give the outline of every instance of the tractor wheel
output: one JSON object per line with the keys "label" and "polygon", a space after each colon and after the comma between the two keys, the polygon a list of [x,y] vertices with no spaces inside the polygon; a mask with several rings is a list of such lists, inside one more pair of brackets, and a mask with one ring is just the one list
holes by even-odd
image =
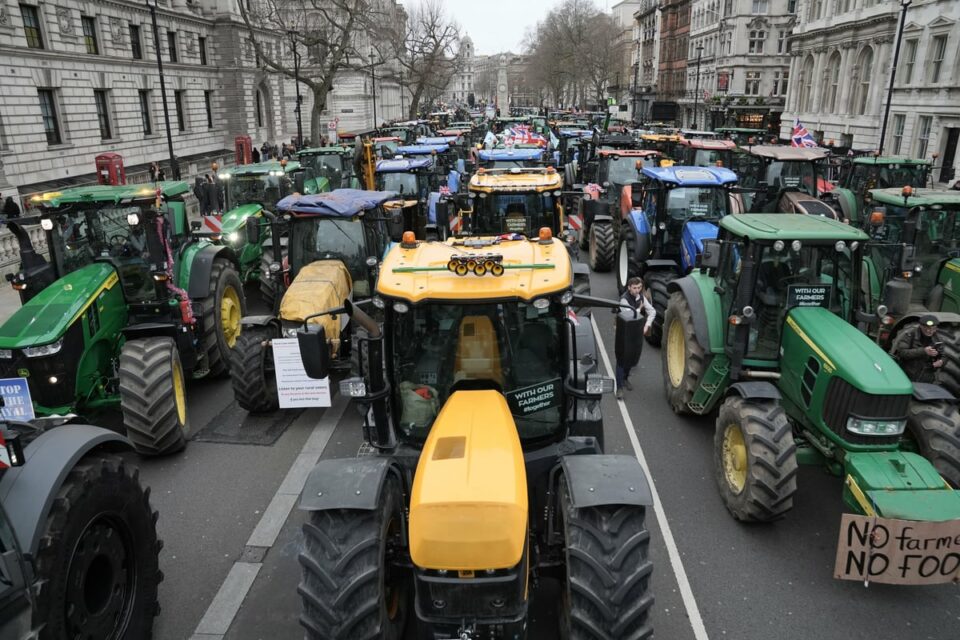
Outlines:
{"label": "tractor wheel", "polygon": [[796,449],[790,424],[780,403],[772,400],[749,401],[737,396],[730,396],[721,406],[717,417],[714,444],[715,473],[722,500],[736,520],[762,522],[777,520],[793,507],[793,496],[797,487],[797,467]]}
{"label": "tractor wheel", "polygon": [[269,266],[275,262],[272,249],[264,248],[261,255],[259,283],[259,289],[261,298],[268,308],[273,309],[277,295],[278,286],[277,280],[282,274],[271,274]]}
{"label": "tractor wheel", "polygon": [[937,376],[937,380],[945,388],[956,397],[960,398],[960,328],[953,326],[941,326],[937,331],[939,338],[943,343],[944,366],[940,370]]}
{"label": "tractor wheel", "polygon": [[241,319],[246,312],[246,302],[241,281],[234,265],[228,259],[216,258],[213,263],[210,276],[209,295],[200,301],[203,317],[203,332],[202,343],[210,376],[222,376],[228,373],[229,355],[240,334],[241,326]]}
{"label": "tractor wheel", "polygon": [[402,543],[404,521],[403,514],[404,506],[399,481],[391,475],[384,485],[379,507],[372,511],[349,509],[311,512],[303,528],[304,539],[299,554],[302,579],[298,589],[303,604],[299,622],[305,627],[307,639],[326,640],[398,640],[403,632],[409,601],[409,574],[398,566],[404,554]]}
{"label": "tractor wheel", "polygon": [[616,250],[614,228],[609,222],[595,222],[590,226],[589,237],[589,265],[595,272],[606,272],[610,270],[613,264]]}
{"label": "tractor wheel", "polygon": [[162,546],[156,531],[157,512],[149,504],[149,489],[140,485],[138,468],[129,465],[119,456],[92,452],[80,460],[69,472],[59,489],[43,528],[39,549],[35,559],[39,590],[33,614],[40,640],[58,640],[62,638],[152,638],[154,617],[159,613],[158,586],[164,577],[158,566],[158,556]]}
{"label": "tractor wheel", "polygon": [[616,260],[617,268],[617,284],[619,292],[623,292],[626,288],[628,280],[633,277],[640,277],[642,268],[638,255],[634,253],[635,241],[635,236],[633,230],[627,230],[622,234],[618,248]]}
{"label": "tractor wheel", "polygon": [[577,509],[573,507],[565,479],[561,477],[559,495],[563,518],[565,552],[566,584],[562,594],[560,618],[560,637],[566,640],[606,640],[614,638],[629,638],[636,640],[653,637],[653,630],[648,617],[655,599],[648,586],[653,567],[649,555],[650,536],[645,523],[645,506],[607,505]]}
{"label": "tractor wheel", "polygon": [[661,353],[663,377],[667,398],[674,412],[680,414],[690,413],[689,404],[703,379],[706,363],[705,349],[698,342],[695,334],[692,313],[688,302],[681,292],[675,292],[670,298],[664,316],[663,325],[665,333]]}
{"label": "tractor wheel", "polygon": [[184,374],[173,338],[154,337],[127,341],[121,349],[119,369],[120,404],[127,436],[138,453],[145,456],[165,455],[181,451],[186,447],[185,433],[188,425]]}
{"label": "tractor wheel", "polygon": [[960,488],[960,411],[955,403],[940,400],[929,402],[911,401],[908,409],[907,432],[916,442],[919,454],[926,458],[947,481],[953,488]]}
{"label": "tractor wheel", "polygon": [[653,346],[660,347],[662,340],[665,313],[671,295],[668,291],[668,284],[678,277],[671,271],[649,271],[645,278],[645,288],[651,293],[651,301],[656,313],[650,332],[646,338],[647,342]]}
{"label": "tractor wheel", "polygon": [[230,357],[230,376],[235,398],[240,407],[249,412],[266,412],[276,410],[279,406],[272,348],[263,344],[279,336],[274,328],[259,327],[245,330],[238,339]]}

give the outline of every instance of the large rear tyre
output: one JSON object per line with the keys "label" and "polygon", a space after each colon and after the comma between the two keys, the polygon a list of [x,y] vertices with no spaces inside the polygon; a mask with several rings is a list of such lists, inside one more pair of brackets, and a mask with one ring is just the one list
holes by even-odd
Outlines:
{"label": "large rear tyre", "polygon": [[186,447],[185,433],[188,429],[188,422],[184,375],[174,340],[165,336],[126,341],[121,350],[119,370],[120,404],[127,436],[138,453],[145,456],[165,455],[181,451]]}
{"label": "large rear tyre", "polygon": [[934,467],[947,481],[953,488],[960,488],[960,411],[955,403],[941,400],[926,402],[911,401],[908,408],[907,431],[917,444],[918,452],[932,463]]}
{"label": "large rear tyre", "polygon": [[241,319],[246,313],[246,302],[242,284],[235,267],[228,259],[216,258],[213,263],[210,276],[209,295],[200,301],[203,317],[203,332],[202,343],[210,376],[222,376],[227,373],[229,354],[240,334],[241,328]]}
{"label": "large rear tyre", "polygon": [[606,272],[610,270],[614,262],[616,249],[615,242],[615,236],[613,226],[607,222],[595,222],[590,226],[589,235],[589,262],[591,269],[597,272]]}
{"label": "large rear tyre", "polygon": [[692,313],[688,302],[681,292],[675,292],[670,297],[664,314],[663,323],[664,334],[661,353],[664,387],[668,401],[673,411],[678,414],[692,413],[689,405],[702,381],[706,365],[705,349],[697,340],[694,327]]}
{"label": "large rear tyre", "polygon": [[241,335],[231,353],[230,368],[231,381],[235,398],[240,407],[249,412],[254,413],[274,411],[279,408],[278,395],[276,385],[276,375],[272,347],[268,344],[272,339],[280,337],[275,329],[268,327],[247,328]]}
{"label": "large rear tyre", "polygon": [[722,500],[730,513],[738,520],[750,522],[766,522],[782,518],[793,506],[793,497],[797,487],[797,468],[796,449],[790,424],[779,402],[772,400],[746,400],[738,396],[731,396],[721,405],[716,422],[714,445],[715,474]]}
{"label": "large rear tyre", "polygon": [[140,485],[137,467],[129,466],[120,456],[92,453],[83,458],[73,467],[60,487],[45,523],[36,559],[37,577],[43,586],[38,592],[34,617],[36,628],[42,627],[40,640],[60,640],[66,638],[99,638],[148,639],[152,637],[154,617],[159,613],[158,586],[164,577],[158,567],[158,557],[162,544],[156,532],[157,513],[149,503],[149,489]]}
{"label": "large rear tyre", "polygon": [[668,290],[669,283],[677,278],[675,273],[668,271],[649,271],[645,278],[645,288],[650,292],[652,304],[655,310],[656,314],[649,333],[646,337],[647,342],[653,346],[661,347],[665,314],[670,297]]}
{"label": "large rear tyre", "polygon": [[566,640],[608,640],[623,638],[638,640],[653,637],[653,630],[648,617],[654,601],[649,585],[653,567],[649,555],[650,536],[645,524],[645,508],[641,506],[609,505],[576,509],[572,504],[565,478],[561,477],[559,495],[563,518],[566,568],[566,582],[561,601],[560,637]]}
{"label": "large rear tyre", "polygon": [[939,338],[943,343],[943,349],[944,365],[937,374],[937,381],[945,388],[956,397],[960,398],[960,329],[954,326],[941,326],[937,331]]}
{"label": "large rear tyre", "polygon": [[632,229],[628,229],[622,233],[616,256],[618,292],[623,292],[626,288],[628,280],[633,277],[640,277],[642,270],[642,266],[639,259],[634,250],[635,244],[635,235]]}
{"label": "large rear tyre", "polygon": [[379,507],[373,511],[348,509],[311,512],[307,523],[303,525],[304,537],[299,556],[302,579],[298,589],[302,603],[300,621],[306,630],[306,637],[311,640],[398,640],[402,635],[409,602],[409,573],[398,567],[403,555],[402,540],[404,506],[399,481],[392,475],[385,481]]}
{"label": "large rear tyre", "polygon": [[277,280],[281,275],[279,272],[275,274],[270,271],[270,267],[275,261],[273,250],[265,247],[262,252],[261,257],[259,281],[258,284],[261,298],[268,308],[273,309],[274,307],[278,289]]}

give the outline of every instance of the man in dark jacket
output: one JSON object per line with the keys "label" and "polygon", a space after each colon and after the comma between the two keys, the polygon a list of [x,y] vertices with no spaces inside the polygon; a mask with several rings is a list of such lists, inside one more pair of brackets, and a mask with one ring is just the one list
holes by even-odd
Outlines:
{"label": "man in dark jacket", "polygon": [[938,319],[932,315],[925,315],[919,319],[919,325],[916,330],[902,333],[892,347],[891,354],[897,361],[911,381],[930,383],[936,382],[940,370],[945,363],[942,352],[941,342],[937,334]]}
{"label": "man in dark jacket", "polygon": [[621,307],[616,319],[615,335],[616,379],[617,386],[616,393],[617,400],[622,398],[624,389],[629,390],[634,389],[628,378],[633,368],[638,364],[642,352],[643,340],[641,335],[648,335],[656,314],[655,309],[645,294],[643,279],[631,276],[620,300]]}
{"label": "man in dark jacket", "polygon": [[20,217],[21,211],[19,206],[12,196],[7,196],[3,203],[2,214],[5,218],[16,218]]}

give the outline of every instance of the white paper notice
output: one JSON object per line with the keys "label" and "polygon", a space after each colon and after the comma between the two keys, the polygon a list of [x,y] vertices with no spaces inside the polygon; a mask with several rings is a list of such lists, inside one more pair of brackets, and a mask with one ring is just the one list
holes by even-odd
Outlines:
{"label": "white paper notice", "polygon": [[308,377],[303,367],[297,338],[272,339],[273,354],[276,370],[276,381],[280,408],[330,407],[332,405],[329,378],[318,380]]}

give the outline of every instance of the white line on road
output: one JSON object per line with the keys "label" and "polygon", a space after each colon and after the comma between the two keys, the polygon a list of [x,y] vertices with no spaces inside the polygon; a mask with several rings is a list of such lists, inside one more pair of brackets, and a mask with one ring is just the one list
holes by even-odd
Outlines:
{"label": "white line on road", "polygon": [[[349,401],[346,397],[338,395],[333,398],[332,406],[323,411],[322,417],[317,421],[301,450],[250,536],[246,546],[267,548],[272,547],[295,504],[310,471],[319,459],[336,426],[339,422]],[[221,640],[228,630],[254,582],[263,563],[238,561],[234,564],[195,630],[191,640]],[[316,410],[306,410],[290,427],[315,419]]]}
{"label": "white line on road", "polygon": [[[653,500],[654,511],[662,533],[667,551],[694,634],[696,640],[708,640],[708,636],[679,553],[678,548],[670,527],[650,470],[637,437],[635,429],[623,399],[617,402],[636,457],[649,481]],[[596,322],[591,314],[590,319],[603,361],[609,375],[613,375],[613,370]]]}

